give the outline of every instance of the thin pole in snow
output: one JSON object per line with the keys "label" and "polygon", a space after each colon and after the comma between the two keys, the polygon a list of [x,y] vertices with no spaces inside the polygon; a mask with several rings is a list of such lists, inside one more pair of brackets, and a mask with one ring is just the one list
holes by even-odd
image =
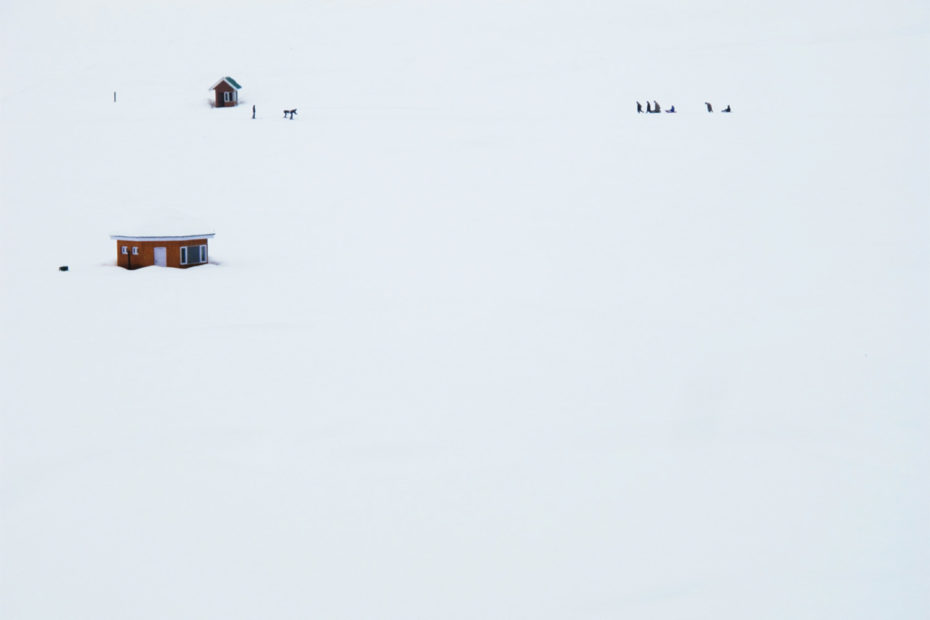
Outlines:
{"label": "thin pole in snow", "polygon": [[117,99],[117,94],[115,90],[113,93],[113,102],[116,103]]}

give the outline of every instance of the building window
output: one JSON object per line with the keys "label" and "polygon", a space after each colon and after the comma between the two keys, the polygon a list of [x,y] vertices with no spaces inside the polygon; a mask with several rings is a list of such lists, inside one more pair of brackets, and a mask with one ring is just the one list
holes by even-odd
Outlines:
{"label": "building window", "polygon": [[137,247],[133,247],[132,250],[132,255],[137,256],[139,255],[139,248]]}
{"label": "building window", "polygon": [[121,249],[121,254],[126,255],[128,254],[128,247],[126,246],[122,246]]}
{"label": "building window", "polygon": [[227,103],[231,101],[231,93],[227,91],[223,93],[224,97],[224,102]]}
{"label": "building window", "polygon": [[205,263],[207,262],[207,245],[199,245],[197,246],[183,246],[180,248],[181,260],[181,265],[189,265]]}

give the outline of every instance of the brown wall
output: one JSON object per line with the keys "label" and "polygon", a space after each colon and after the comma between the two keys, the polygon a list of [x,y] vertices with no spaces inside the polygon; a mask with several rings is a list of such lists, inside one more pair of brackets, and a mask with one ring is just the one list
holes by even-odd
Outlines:
{"label": "brown wall", "polygon": [[236,99],[227,103],[224,101],[223,92],[233,92],[236,90],[225,81],[219,84],[215,89],[215,103],[216,107],[232,107],[238,104]]}
{"label": "brown wall", "polygon": [[[117,262],[118,266],[131,269],[154,265],[154,247],[166,247],[166,262],[168,267],[185,268],[196,266],[201,263],[190,265],[181,265],[180,247],[187,246],[209,245],[207,238],[182,241],[117,241]],[[123,255],[120,249],[125,245],[128,249],[129,255]],[[139,248],[139,254],[133,257],[132,253],[133,246]],[[209,261],[209,246],[206,254]]]}

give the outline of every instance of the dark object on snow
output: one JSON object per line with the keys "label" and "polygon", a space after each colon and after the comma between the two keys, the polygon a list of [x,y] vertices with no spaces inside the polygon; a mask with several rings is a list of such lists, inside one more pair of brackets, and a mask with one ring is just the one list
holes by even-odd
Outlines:
{"label": "dark object on snow", "polygon": [[657,101],[653,100],[653,112],[656,113],[661,113],[661,108]]}
{"label": "dark object on snow", "polygon": [[252,119],[255,119],[256,117],[256,107],[254,104],[252,107]]}
{"label": "dark object on snow", "polygon": [[705,102],[705,104],[707,108],[707,112],[713,113],[712,105],[709,102]]}
{"label": "dark object on snow", "polygon": [[637,113],[643,113],[643,109],[641,103],[637,101],[636,103],[637,109]]}
{"label": "dark object on snow", "polygon": [[292,121],[294,116],[297,112],[297,108],[290,110],[284,110],[284,118],[290,118]]}
{"label": "dark object on snow", "polygon": [[647,113],[652,113],[653,111],[651,105],[651,104],[647,99]]}
{"label": "dark object on snow", "polygon": [[59,271],[64,272],[65,272],[69,271],[69,267],[66,265],[64,265],[59,267]]}
{"label": "dark object on snow", "polygon": [[722,110],[723,113],[729,113],[731,112],[731,108],[729,104],[725,109]]}
{"label": "dark object on snow", "polygon": [[673,105],[668,109],[667,108],[666,113],[676,113],[675,106]]}

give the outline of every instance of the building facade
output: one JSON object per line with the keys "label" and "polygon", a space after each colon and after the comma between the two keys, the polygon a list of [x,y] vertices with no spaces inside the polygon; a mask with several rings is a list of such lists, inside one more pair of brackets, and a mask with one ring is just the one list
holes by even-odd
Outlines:
{"label": "building facade", "polygon": [[210,88],[215,91],[215,107],[233,107],[238,105],[238,91],[242,87],[232,78],[228,76],[223,78]]}
{"label": "building facade", "polygon": [[205,264],[209,262],[208,241],[214,233],[184,236],[163,236],[159,237],[145,236],[111,235],[111,239],[116,240],[118,266],[128,269],[134,269],[150,266],[185,268]]}

